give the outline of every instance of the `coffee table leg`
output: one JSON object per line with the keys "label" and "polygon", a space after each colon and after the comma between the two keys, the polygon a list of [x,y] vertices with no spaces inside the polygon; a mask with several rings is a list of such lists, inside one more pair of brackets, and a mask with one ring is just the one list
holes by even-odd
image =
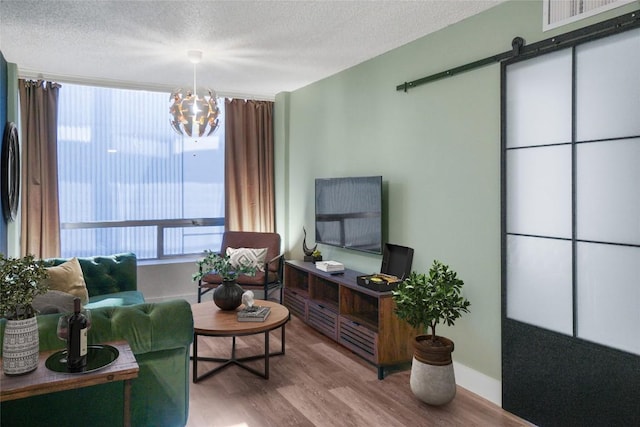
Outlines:
{"label": "coffee table leg", "polygon": [[195,383],[197,382],[198,373],[197,370],[197,362],[198,358],[197,353],[198,339],[198,335],[194,333],[193,348],[193,354],[192,358],[193,362],[192,371],[192,382]]}
{"label": "coffee table leg", "polygon": [[285,328],[286,324],[283,324],[281,328],[281,354],[284,355],[285,353]]}
{"label": "coffee table leg", "polygon": [[234,335],[232,338],[232,345],[231,360],[236,360],[236,338]]}
{"label": "coffee table leg", "polygon": [[265,373],[264,377],[265,379],[269,379],[269,358],[270,354],[269,349],[269,334],[268,330],[265,334]]}

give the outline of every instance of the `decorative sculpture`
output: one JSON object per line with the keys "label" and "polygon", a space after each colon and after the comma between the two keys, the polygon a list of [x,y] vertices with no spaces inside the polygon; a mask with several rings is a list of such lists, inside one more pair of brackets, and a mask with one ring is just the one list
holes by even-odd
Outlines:
{"label": "decorative sculpture", "polygon": [[309,248],[306,243],[306,229],[303,227],[304,236],[303,241],[303,251],[306,257],[312,257],[317,248],[317,243],[313,248]]}

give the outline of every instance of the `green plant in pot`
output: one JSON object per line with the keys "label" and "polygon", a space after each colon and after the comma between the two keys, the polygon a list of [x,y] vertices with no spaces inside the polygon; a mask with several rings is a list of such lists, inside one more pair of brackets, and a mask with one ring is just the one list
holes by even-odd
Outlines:
{"label": "green plant in pot", "polygon": [[208,275],[218,275],[219,279],[215,278],[214,281],[221,281],[220,285],[214,290],[213,299],[216,305],[223,310],[234,310],[241,305],[243,289],[235,282],[240,274],[251,276],[256,274],[257,268],[251,265],[239,263],[234,265],[229,255],[222,255],[205,249],[205,258],[196,262],[198,269],[191,278],[195,281],[206,280]]}
{"label": "green plant in pot", "polygon": [[457,272],[435,259],[427,274],[412,272],[392,293],[396,306],[396,315],[418,330],[431,333],[415,336],[414,353],[410,382],[412,390],[417,397],[427,403],[434,405],[442,405],[451,401],[455,396],[456,388],[451,355],[454,349],[454,342],[436,334],[436,326],[442,323],[452,327],[456,320],[469,311],[470,302],[460,294],[464,282],[457,277]]}
{"label": "green plant in pot", "polygon": [[39,349],[39,339],[36,312],[32,305],[35,297],[46,292],[48,287],[46,283],[47,271],[42,260],[35,259],[33,255],[28,255],[22,258],[10,258],[0,253],[0,316],[6,319],[6,323],[3,344],[3,370],[8,375],[18,375],[30,372],[36,369],[38,365]]}

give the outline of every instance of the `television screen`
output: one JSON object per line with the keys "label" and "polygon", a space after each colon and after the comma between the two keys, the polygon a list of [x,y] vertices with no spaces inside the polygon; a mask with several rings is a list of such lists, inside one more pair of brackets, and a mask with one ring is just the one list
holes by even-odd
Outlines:
{"label": "television screen", "polygon": [[378,254],[382,254],[382,176],[373,176],[370,177],[319,178],[315,180],[315,212],[316,242],[324,244]]}

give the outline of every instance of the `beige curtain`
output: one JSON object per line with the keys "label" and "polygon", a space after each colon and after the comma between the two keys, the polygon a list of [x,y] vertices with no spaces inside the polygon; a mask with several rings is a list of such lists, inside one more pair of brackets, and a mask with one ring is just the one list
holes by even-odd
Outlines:
{"label": "beige curtain", "polygon": [[225,208],[226,230],[271,232],[275,231],[274,162],[273,117],[273,102],[235,99],[225,99],[225,130],[226,134],[225,149]]}
{"label": "beige curtain", "polygon": [[60,256],[60,227],[58,201],[57,146],[57,110],[59,85],[51,82],[33,81],[20,79],[19,84],[22,131],[22,146],[21,251],[22,255],[31,254],[43,258]]}

